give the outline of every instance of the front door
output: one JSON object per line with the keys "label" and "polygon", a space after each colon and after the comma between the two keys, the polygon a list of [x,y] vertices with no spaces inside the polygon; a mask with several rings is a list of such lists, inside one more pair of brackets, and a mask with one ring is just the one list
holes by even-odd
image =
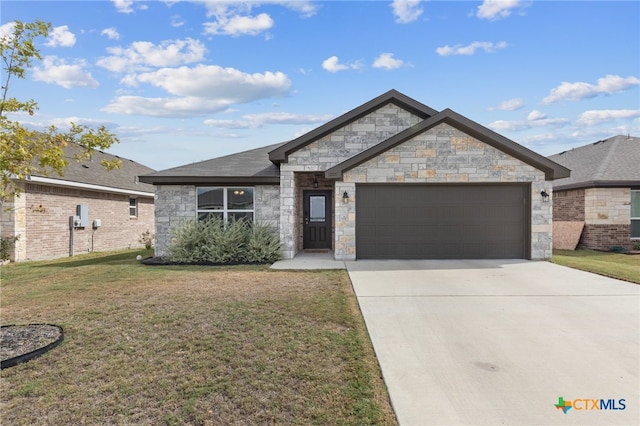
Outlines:
{"label": "front door", "polygon": [[332,243],[332,220],[331,216],[332,208],[332,191],[305,190],[303,193],[303,210],[304,230],[303,243],[304,249],[331,249]]}

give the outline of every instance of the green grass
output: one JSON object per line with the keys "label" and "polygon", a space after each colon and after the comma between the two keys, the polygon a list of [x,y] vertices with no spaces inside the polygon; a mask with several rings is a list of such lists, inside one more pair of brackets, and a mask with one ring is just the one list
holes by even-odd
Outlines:
{"label": "green grass", "polygon": [[561,250],[554,250],[552,260],[552,262],[558,264],[623,280],[635,283],[640,284],[640,255],[629,255],[617,253],[582,249],[577,251]]}
{"label": "green grass", "polygon": [[65,328],[65,342],[43,356],[0,372],[0,418],[8,424],[181,424],[205,425],[264,424],[372,425],[397,424],[348,277],[345,271],[299,272],[269,270],[267,266],[235,267],[148,267],[134,260],[137,254],[150,255],[144,251],[96,254],[54,261],[16,264],[1,267],[2,324],[53,323]]}

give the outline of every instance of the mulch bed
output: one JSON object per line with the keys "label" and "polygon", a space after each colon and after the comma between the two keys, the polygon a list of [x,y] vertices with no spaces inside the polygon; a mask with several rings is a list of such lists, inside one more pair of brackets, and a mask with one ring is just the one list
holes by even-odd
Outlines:
{"label": "mulch bed", "polygon": [[57,346],[63,339],[63,331],[61,327],[53,325],[43,324],[30,324],[28,325],[5,325],[0,328],[0,359],[1,363],[0,368],[7,368],[29,360],[41,355]]}
{"label": "mulch bed", "polygon": [[149,257],[141,260],[141,263],[146,265],[153,266],[179,265],[190,266],[226,266],[249,265],[266,265],[274,262],[233,262],[219,263],[203,261],[197,262],[177,262],[171,261],[164,257]]}

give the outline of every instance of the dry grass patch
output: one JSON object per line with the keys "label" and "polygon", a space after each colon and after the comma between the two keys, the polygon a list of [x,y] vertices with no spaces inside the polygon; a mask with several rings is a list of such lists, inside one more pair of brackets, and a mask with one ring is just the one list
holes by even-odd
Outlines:
{"label": "dry grass patch", "polygon": [[40,358],[2,371],[0,417],[8,424],[190,424],[198,425],[271,424],[396,424],[380,374],[345,271],[306,272],[272,271],[265,267],[145,267],[132,260],[138,252],[15,265],[2,268],[2,320],[4,324],[51,323],[65,328],[65,342]]}

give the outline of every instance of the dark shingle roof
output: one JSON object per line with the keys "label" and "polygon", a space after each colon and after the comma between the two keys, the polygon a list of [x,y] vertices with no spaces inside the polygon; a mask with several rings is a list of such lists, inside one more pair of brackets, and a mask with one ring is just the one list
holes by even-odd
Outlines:
{"label": "dark shingle roof", "polygon": [[[66,182],[72,182],[84,184],[96,185],[123,190],[127,190],[153,193],[154,189],[152,185],[144,183],[138,181],[138,176],[152,172],[155,170],[131,160],[123,158],[97,150],[93,152],[91,158],[87,160],[76,160],[76,156],[82,152],[79,146],[73,144],[65,147],[65,158],[68,162],[68,166],[66,167],[62,176],[59,175],[55,172],[36,172],[31,174],[32,177],[42,177],[55,179],[62,184]],[[112,161],[117,159],[121,160],[121,165],[120,169],[108,170],[101,164],[102,160]]]}
{"label": "dark shingle roof", "polygon": [[566,151],[548,157],[552,160],[572,170],[571,177],[554,181],[554,190],[598,186],[621,187],[640,186],[640,138],[620,135]]}
{"label": "dark shingle roof", "polygon": [[164,170],[139,177],[141,181],[156,184],[168,183],[173,184],[216,183],[232,183],[236,184],[251,183],[280,183],[280,172],[278,167],[269,160],[269,152],[284,144],[280,143],[225,156]]}

